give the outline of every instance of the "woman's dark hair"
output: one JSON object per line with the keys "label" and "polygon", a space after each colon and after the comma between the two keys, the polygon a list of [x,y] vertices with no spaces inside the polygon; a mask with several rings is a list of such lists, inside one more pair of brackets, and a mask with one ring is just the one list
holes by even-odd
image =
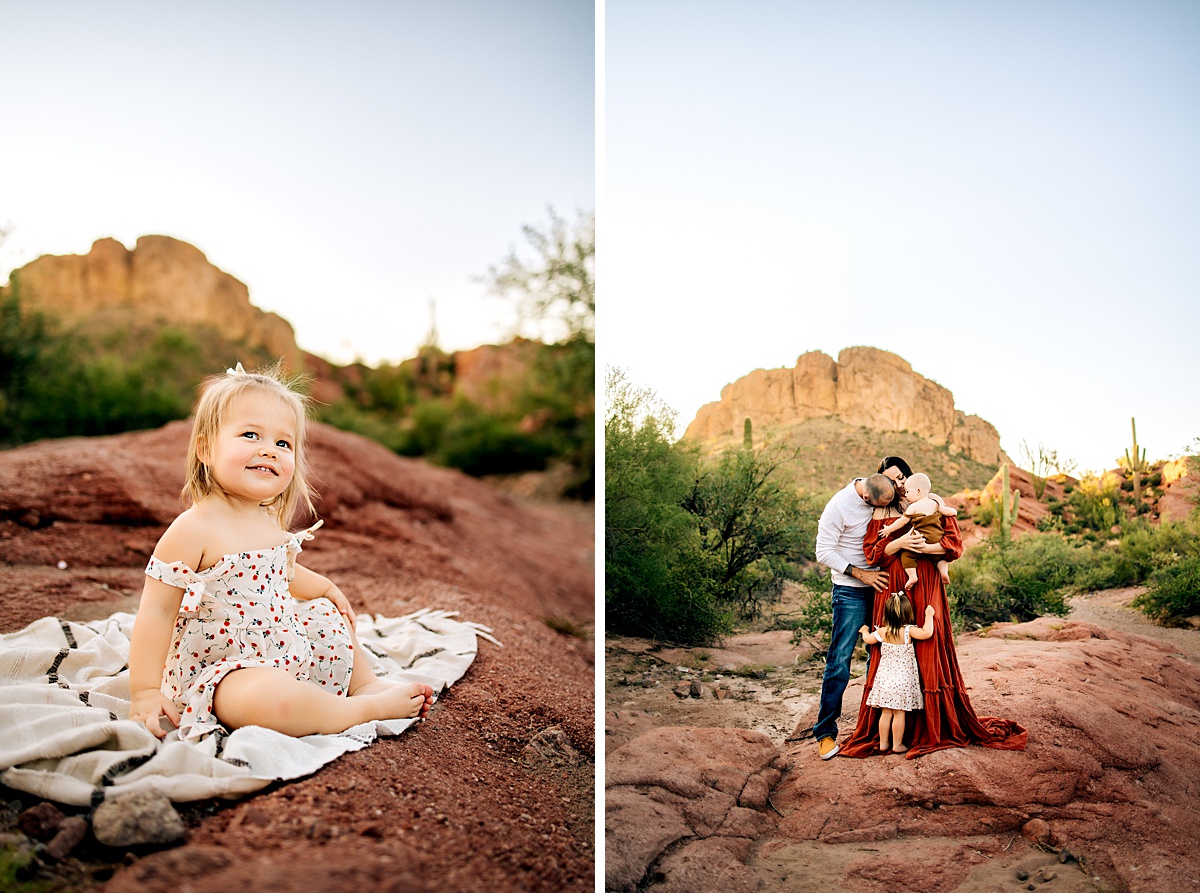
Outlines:
{"label": "woman's dark hair", "polygon": [[[893,456],[888,456],[883,459],[880,464],[877,473],[883,474],[888,468],[896,468],[907,478],[912,475],[912,470],[906,461],[899,457]],[[896,496],[887,508],[894,508],[899,510],[901,498],[898,490]]]}
{"label": "woman's dark hair", "polygon": [[911,476],[913,472],[907,462],[900,457],[890,456],[884,458],[881,462],[877,471],[879,473],[884,473],[888,468],[893,467],[898,468],[905,478]]}

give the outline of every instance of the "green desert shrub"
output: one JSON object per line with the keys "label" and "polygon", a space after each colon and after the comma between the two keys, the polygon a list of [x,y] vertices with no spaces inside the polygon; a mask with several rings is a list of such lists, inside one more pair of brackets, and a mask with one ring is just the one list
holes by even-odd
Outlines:
{"label": "green desert shrub", "polygon": [[1080,552],[1059,534],[1049,533],[1033,536],[1025,536],[1009,542],[993,536],[951,564],[951,612],[955,625],[974,629],[998,621],[1028,621],[1044,614],[1065,615],[1068,610],[1065,601],[1065,591],[1072,584],[1083,559]]}
{"label": "green desert shrub", "polygon": [[1165,625],[1181,625],[1184,618],[1200,615],[1200,554],[1190,554],[1166,566],[1159,568],[1152,573],[1148,581],[1148,590],[1133,601],[1133,605],[1139,608],[1150,617]]}

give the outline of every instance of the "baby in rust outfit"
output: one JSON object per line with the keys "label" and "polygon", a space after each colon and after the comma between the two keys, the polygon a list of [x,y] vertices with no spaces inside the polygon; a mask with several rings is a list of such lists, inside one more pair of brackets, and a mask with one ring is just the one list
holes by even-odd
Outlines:
{"label": "baby in rust outfit", "polygon": [[[902,516],[883,528],[882,535],[889,535],[910,524],[922,533],[927,543],[939,543],[944,533],[942,521],[944,515],[955,516],[958,510],[945,504],[941,497],[930,492],[931,484],[929,477],[923,473],[915,473],[906,479],[905,492],[909,502]],[[905,590],[910,590],[917,583],[917,560],[923,554],[904,549],[900,554],[902,563],[907,575]],[[936,563],[942,582],[949,582],[948,563],[940,558]]]}

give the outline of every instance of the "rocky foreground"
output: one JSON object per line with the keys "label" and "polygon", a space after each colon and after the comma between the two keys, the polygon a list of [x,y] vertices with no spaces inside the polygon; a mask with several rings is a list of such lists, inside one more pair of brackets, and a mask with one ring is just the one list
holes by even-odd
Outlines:
{"label": "rocky foreground", "polygon": [[[61,858],[43,852],[31,869],[61,888],[153,891],[302,890],[592,890],[594,886],[594,643],[578,632],[592,622],[594,607],[594,522],[590,510],[524,505],[465,475],[398,457],[371,441],[317,423],[310,434],[325,526],[304,548],[302,562],[338,583],[358,610],[395,616],[425,607],[458,610],[460,618],[490,626],[503,648],[482,640],[476,662],[421,725],[344,757],[313,775],[236,803],[184,804],[185,841],[169,849],[113,850],[97,843],[90,832]],[[99,438],[45,441],[0,453],[0,632],[11,632],[46,614],[84,620],[136,608],[147,558],[166,525],[177,515],[189,422],[176,422],[157,430]],[[21,848],[16,811],[36,805],[0,788],[0,849]]]}
{"label": "rocky foreground", "polygon": [[[722,889],[726,893],[761,890],[1029,890],[1176,891],[1196,888],[1192,859],[1200,830],[1200,668],[1194,655],[1164,642],[1089,622],[1045,618],[1023,625],[1004,624],[960,639],[958,654],[977,713],[1015,718],[1030,730],[1026,752],[955,748],[910,761],[899,756],[819,761],[812,740],[775,745],[764,733],[743,729],[657,728],[606,753],[606,888],[613,891]],[[850,686],[844,706],[844,724],[856,714],[862,687]]]}

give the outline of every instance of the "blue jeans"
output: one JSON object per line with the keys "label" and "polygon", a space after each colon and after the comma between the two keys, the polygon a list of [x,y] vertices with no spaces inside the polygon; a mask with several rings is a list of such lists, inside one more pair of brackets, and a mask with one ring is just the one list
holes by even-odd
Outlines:
{"label": "blue jeans", "polygon": [[840,716],[842,699],[850,677],[851,657],[856,644],[860,639],[859,629],[865,624],[870,625],[875,593],[871,587],[853,587],[834,584],[832,592],[832,633],[822,685],[818,717],[813,729],[813,736],[817,741],[827,736],[837,740],[837,720]]}

